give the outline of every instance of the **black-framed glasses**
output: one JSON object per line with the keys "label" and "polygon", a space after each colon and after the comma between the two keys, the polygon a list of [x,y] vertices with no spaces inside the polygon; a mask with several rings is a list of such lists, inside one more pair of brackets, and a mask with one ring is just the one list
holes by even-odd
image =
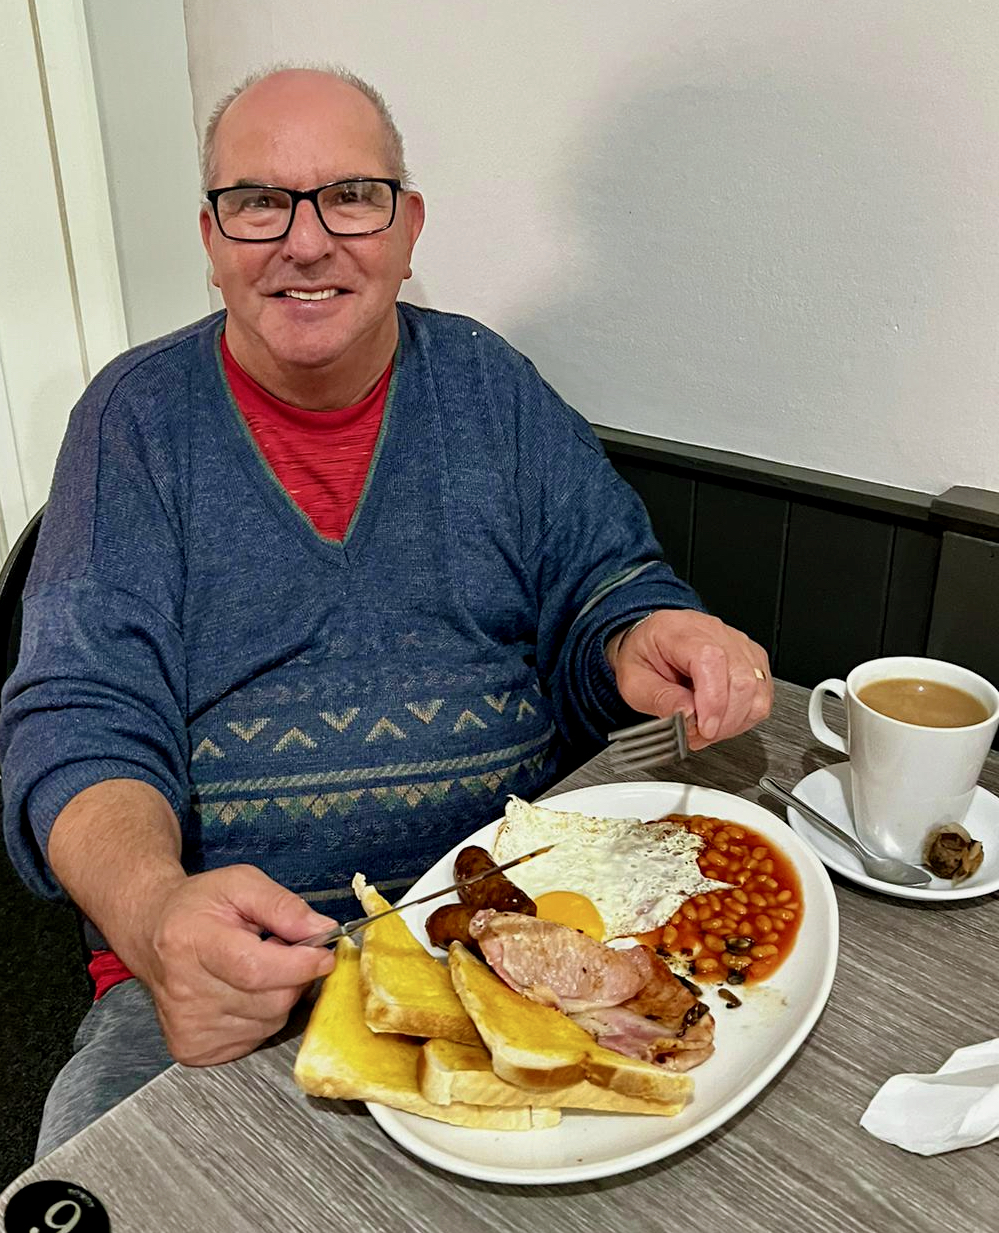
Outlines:
{"label": "black-framed glasses", "polygon": [[366,236],[388,229],[393,223],[401,184],[397,178],[354,178],[329,183],[305,192],[271,185],[239,185],[208,190],[205,197],[211,204],[218,227],[226,238],[246,242],[269,242],[284,238],[290,231],[298,204],[303,201],[311,201],[322,225],[329,234],[336,236]]}

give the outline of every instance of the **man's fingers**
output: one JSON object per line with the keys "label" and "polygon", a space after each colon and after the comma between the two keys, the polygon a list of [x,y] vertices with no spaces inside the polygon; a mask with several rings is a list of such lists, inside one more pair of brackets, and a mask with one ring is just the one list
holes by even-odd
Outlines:
{"label": "man's fingers", "polygon": [[769,715],[773,704],[773,683],[769,668],[769,663],[765,650],[753,643],[754,653],[754,675],[756,679],[756,686],[754,693],[749,716],[750,726],[757,724]]}
{"label": "man's fingers", "polygon": [[234,989],[249,993],[260,993],[291,987],[301,987],[331,972],[335,964],[335,953],[326,949],[291,945],[274,938],[264,940],[251,931],[230,929],[216,933],[198,945],[199,960],[209,973]]}
{"label": "man's fingers", "polygon": [[766,651],[744,634],[715,618],[692,610],[662,610],[653,614],[618,642],[613,667],[621,696],[633,709],[662,717],[679,710],[697,717],[689,732],[690,748],[700,749],[719,740],[739,734],[766,717],[772,707],[773,687]]}
{"label": "man's fingers", "polygon": [[[301,898],[272,880],[260,870],[251,866],[235,866],[225,871],[224,893],[231,907],[246,923],[246,928],[214,931],[208,945],[198,947],[204,966],[215,976],[236,988],[248,991],[304,985],[331,972],[335,961],[333,953],[323,948],[291,946],[336,924],[333,919],[314,911]],[[264,943],[259,936],[262,931],[275,935]]]}
{"label": "man's fingers", "polygon": [[687,670],[692,682],[698,732],[710,742],[717,736],[728,709],[730,686],[727,655],[719,645],[706,644],[699,647],[690,657]]}
{"label": "man's fingers", "polygon": [[246,1055],[267,1039],[282,1029],[287,1021],[288,1011],[279,1009],[274,1014],[257,1017],[229,1012],[219,1015],[210,1027],[193,1035],[181,1025],[163,1024],[165,1041],[170,1054],[176,1061],[189,1066],[200,1066],[220,1064]]}
{"label": "man's fingers", "polygon": [[768,715],[772,705],[773,687],[765,652],[750,640],[744,638],[745,648],[737,647],[728,656],[728,695],[727,706],[713,739],[719,740],[734,736],[746,731]]}
{"label": "man's fingers", "polygon": [[750,724],[750,716],[754,702],[759,692],[760,682],[749,662],[736,664],[729,670],[729,690],[727,707],[716,734],[719,739],[734,735],[745,730]]}
{"label": "man's fingers", "polygon": [[694,699],[691,690],[682,685],[672,684],[664,685],[661,679],[650,674],[648,704],[633,702],[633,708],[644,714],[649,714],[661,718],[667,718],[680,711],[689,719],[693,718],[695,711]]}
{"label": "man's fingers", "polygon": [[264,930],[288,942],[300,941],[334,925],[335,921],[315,911],[300,897],[274,881],[254,866],[242,865],[229,868],[224,890],[232,907],[257,930]]}
{"label": "man's fingers", "polygon": [[659,716],[666,716],[680,710],[697,718],[691,735],[691,748],[698,749],[746,730],[768,714],[772,701],[772,687],[765,653],[748,639],[744,639],[745,650],[739,646],[732,650],[715,643],[702,643],[687,655],[682,645],[676,648],[675,661],[683,664],[690,677],[691,690],[679,684],[663,684],[653,693],[653,706],[637,708]]}
{"label": "man's fingers", "polygon": [[768,715],[772,706],[773,684],[769,669],[768,657],[762,647],[747,639],[747,660],[733,667],[731,676],[732,684],[730,695],[738,700],[735,705],[731,705],[726,725],[731,727],[732,735],[744,731],[758,723]]}
{"label": "man's fingers", "polygon": [[335,967],[335,953],[324,948],[292,944],[327,929],[336,922],[312,910],[306,903],[255,868],[243,864],[191,876],[182,884],[158,926],[155,941],[156,965],[151,968],[149,982],[173,1057],[192,1066],[242,1056],[279,1029],[302,993]]}

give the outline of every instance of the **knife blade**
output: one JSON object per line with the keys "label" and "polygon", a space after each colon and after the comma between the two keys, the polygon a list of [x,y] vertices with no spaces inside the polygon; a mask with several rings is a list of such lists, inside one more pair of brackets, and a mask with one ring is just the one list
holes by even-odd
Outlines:
{"label": "knife blade", "polygon": [[416,899],[398,903],[387,910],[342,924],[294,943],[291,945],[319,947],[327,946],[343,937],[349,937],[376,921],[394,914],[406,908],[421,904],[489,878],[511,868],[550,851],[556,845],[550,844],[466,879],[459,880],[441,889]]}

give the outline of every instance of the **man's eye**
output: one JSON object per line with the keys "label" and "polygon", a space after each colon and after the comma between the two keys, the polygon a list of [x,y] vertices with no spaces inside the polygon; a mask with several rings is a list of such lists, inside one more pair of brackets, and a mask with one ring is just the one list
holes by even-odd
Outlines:
{"label": "man's eye", "polygon": [[249,212],[279,208],[282,203],[279,199],[272,195],[264,193],[260,193],[241,199],[240,210],[244,212]]}
{"label": "man's eye", "polygon": [[359,186],[350,185],[339,188],[336,192],[333,203],[338,206],[357,204],[368,200],[368,194]]}

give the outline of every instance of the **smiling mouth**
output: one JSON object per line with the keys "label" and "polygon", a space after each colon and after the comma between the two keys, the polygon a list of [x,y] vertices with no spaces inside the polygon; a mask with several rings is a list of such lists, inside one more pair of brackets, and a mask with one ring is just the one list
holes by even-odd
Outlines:
{"label": "smiling mouth", "polygon": [[276,293],[278,297],[283,297],[306,301],[313,301],[328,300],[345,293],[337,288],[326,288],[313,291],[293,289],[288,289]]}

